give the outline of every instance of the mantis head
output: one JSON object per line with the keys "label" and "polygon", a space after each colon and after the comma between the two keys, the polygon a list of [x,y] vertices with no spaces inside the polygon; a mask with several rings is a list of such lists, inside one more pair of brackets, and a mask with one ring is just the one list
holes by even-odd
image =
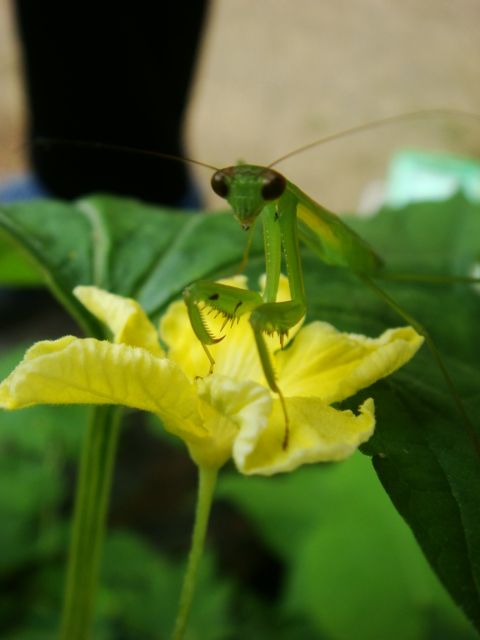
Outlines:
{"label": "mantis head", "polygon": [[235,217],[244,229],[248,229],[255,221],[267,203],[277,200],[284,193],[287,183],[286,179],[279,173],[269,168],[245,164],[237,166],[228,167],[217,171],[213,174],[211,182],[212,188],[216,194],[227,200],[233,211]]}

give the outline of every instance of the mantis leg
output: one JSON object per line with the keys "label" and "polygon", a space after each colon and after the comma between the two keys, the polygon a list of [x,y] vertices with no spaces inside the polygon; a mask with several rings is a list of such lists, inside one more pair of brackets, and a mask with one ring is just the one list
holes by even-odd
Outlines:
{"label": "mantis leg", "polygon": [[212,373],[215,362],[207,346],[215,344],[222,340],[224,336],[216,337],[212,335],[205,322],[202,311],[206,309],[215,311],[225,318],[224,325],[245,314],[250,312],[257,306],[262,305],[262,298],[258,293],[205,280],[200,280],[190,285],[184,290],[183,295],[192,328],[203,347],[210,363],[210,373]]}
{"label": "mantis leg", "polygon": [[254,236],[255,230],[255,224],[253,224],[248,231],[247,239],[241,261],[236,271],[237,274],[241,274],[245,269],[248,263],[249,256]]}
{"label": "mantis leg", "polygon": [[480,283],[480,277],[474,276],[460,276],[419,274],[407,273],[393,273],[382,271],[374,276],[380,278],[383,280],[407,282],[413,282],[433,284],[443,285],[448,284],[469,284],[474,285]]}
{"label": "mantis leg", "polygon": [[[297,199],[287,191],[278,202],[278,210],[271,206],[267,206],[262,213],[262,218],[264,230],[267,280],[264,295],[264,304],[255,308],[251,315],[250,322],[255,333],[278,334],[281,341],[291,328],[301,320],[306,312],[306,304],[296,222],[296,213]],[[281,262],[281,247],[283,248],[291,296],[291,300],[286,302],[276,302]]]}

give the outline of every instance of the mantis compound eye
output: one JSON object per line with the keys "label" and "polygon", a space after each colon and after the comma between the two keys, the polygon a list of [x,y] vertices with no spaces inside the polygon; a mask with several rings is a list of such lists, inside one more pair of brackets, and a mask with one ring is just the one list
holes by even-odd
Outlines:
{"label": "mantis compound eye", "polygon": [[267,201],[279,198],[285,190],[286,186],[286,179],[280,174],[272,170],[266,170],[263,175],[263,184],[261,192],[262,198]]}
{"label": "mantis compound eye", "polygon": [[227,197],[229,190],[229,186],[225,175],[222,171],[218,171],[213,174],[211,181],[211,185],[214,192],[219,196],[223,198]]}

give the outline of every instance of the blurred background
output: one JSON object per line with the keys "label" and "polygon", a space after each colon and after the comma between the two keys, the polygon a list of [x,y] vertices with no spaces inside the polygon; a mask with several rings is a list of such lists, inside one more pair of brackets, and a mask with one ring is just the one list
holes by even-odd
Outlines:
{"label": "blurred background", "polygon": [[[262,0],[218,0],[210,2],[185,120],[185,148],[189,156],[220,167],[242,160],[265,165],[292,149],[328,134],[378,118],[417,109],[446,108],[480,112],[480,5],[478,0],[325,0]],[[366,458],[358,456],[350,464],[309,468],[277,479],[243,479],[230,469],[224,473],[212,519],[207,555],[189,636],[190,640],[282,639],[369,640],[405,640],[461,640],[475,637],[432,574],[409,531],[388,502]],[[137,640],[168,637],[189,539],[195,489],[195,471],[182,447],[166,438],[149,418],[130,415],[123,429],[111,509],[95,638],[103,640]],[[76,465],[82,433],[83,409],[38,409],[0,417],[0,549],[0,637],[12,640],[50,640],[57,623]],[[479,158],[480,128],[474,121],[440,117],[403,123],[353,136],[300,155],[277,167],[308,194],[335,211],[357,211],[368,187],[384,180],[392,153],[399,148],[420,148]],[[12,1],[0,0],[0,181],[27,172],[26,136],[28,116],[22,74],[22,55],[16,31]],[[2,329],[1,374],[9,372],[33,338],[55,337],[73,329],[62,312],[49,306]],[[195,181],[208,208],[224,207],[208,188],[210,172],[195,168]]]}
{"label": "blurred background", "polygon": [[[392,0],[329,1],[303,0],[295,4],[284,0],[216,0],[211,1],[186,121],[186,147],[192,157],[220,167],[235,163],[239,159],[264,165],[292,149],[330,133],[385,116],[425,108],[455,108],[474,112],[479,110],[480,9],[477,0],[410,0],[403,2]],[[344,139],[293,158],[277,167],[316,199],[337,211],[354,209],[366,184],[383,177],[393,148],[414,146],[479,156],[479,124],[451,117],[411,121]],[[11,1],[0,2],[0,174],[22,171],[26,163],[22,148],[26,114],[21,79],[21,58],[13,22]],[[200,172],[199,182],[208,206],[221,206],[221,202],[208,190],[208,173]]]}

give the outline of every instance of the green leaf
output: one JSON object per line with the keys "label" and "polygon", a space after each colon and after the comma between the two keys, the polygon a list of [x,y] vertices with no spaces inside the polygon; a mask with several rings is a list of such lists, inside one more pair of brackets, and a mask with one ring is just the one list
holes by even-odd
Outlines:
{"label": "green leaf", "polygon": [[164,209],[121,198],[106,196],[95,196],[73,204],[44,200],[0,208],[0,226],[9,238],[28,252],[53,292],[88,333],[101,336],[104,332],[72,295],[73,288],[79,284],[92,284],[120,294],[137,298],[149,314],[157,316],[167,303],[180,295],[184,287],[194,280],[217,272],[224,266],[231,267],[241,261],[243,243],[237,226],[229,214],[207,216]]}
{"label": "green leaf", "polygon": [[6,285],[17,286],[30,286],[42,284],[42,279],[38,271],[34,267],[29,259],[17,248],[12,247],[11,244],[0,238],[0,281]]}
{"label": "green leaf", "polygon": [[480,258],[480,249],[478,240],[480,224],[480,206],[458,194],[449,201],[439,202],[422,202],[413,204],[401,209],[384,209],[378,215],[365,219],[348,217],[344,220],[354,228],[380,252],[386,263],[386,271],[393,273],[407,271],[411,273],[446,275],[468,275],[472,264]]}
{"label": "green leaf", "polygon": [[[381,481],[399,511],[411,525],[427,557],[460,606],[478,627],[480,621],[479,592],[480,562],[478,491],[480,484],[480,471],[477,457],[468,438],[463,431],[449,397],[444,394],[441,377],[433,371],[426,382],[423,378],[429,365],[426,355],[416,359],[413,365],[390,381],[370,391],[375,396],[379,428],[374,437],[363,449],[373,457],[374,466]],[[477,415],[480,408],[480,375],[478,371],[465,367],[461,369],[450,361],[449,367],[468,399],[466,406],[471,415]],[[460,431],[455,432],[452,427],[455,423]]]}

